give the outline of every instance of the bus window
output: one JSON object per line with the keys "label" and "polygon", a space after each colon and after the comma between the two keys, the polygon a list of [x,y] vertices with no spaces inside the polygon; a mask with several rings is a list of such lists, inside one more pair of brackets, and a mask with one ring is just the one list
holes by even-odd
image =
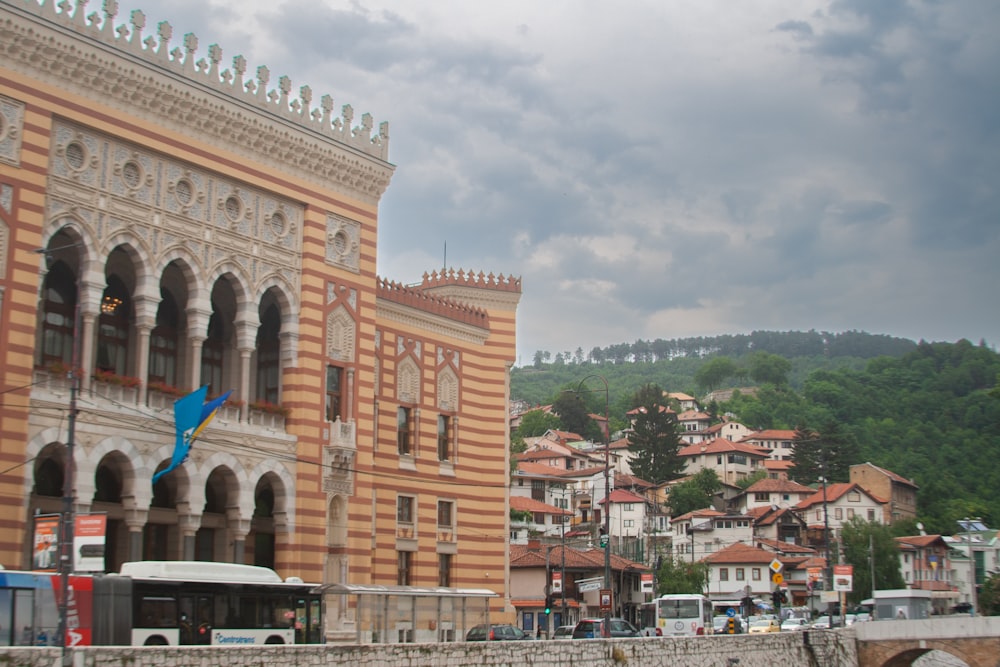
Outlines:
{"label": "bus window", "polygon": [[177,617],[177,603],[174,598],[166,597],[143,597],[140,602],[138,617],[135,620],[135,627],[144,628],[165,628],[174,627]]}

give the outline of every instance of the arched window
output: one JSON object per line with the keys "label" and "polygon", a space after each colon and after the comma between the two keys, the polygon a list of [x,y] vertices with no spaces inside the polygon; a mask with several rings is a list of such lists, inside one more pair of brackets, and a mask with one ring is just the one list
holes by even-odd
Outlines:
{"label": "arched window", "polygon": [[260,317],[261,324],[258,329],[256,345],[257,349],[257,372],[255,398],[275,404],[280,402],[280,338],[281,316],[277,305],[272,303],[264,309]]}
{"label": "arched window", "polygon": [[209,386],[208,391],[208,396],[214,396],[219,394],[223,385],[223,363],[225,351],[225,343],[226,337],[223,318],[218,310],[214,309],[209,321],[207,337],[203,344],[202,351],[201,384]]}
{"label": "arched window", "polygon": [[149,382],[160,382],[169,386],[175,386],[177,381],[176,369],[177,357],[179,312],[177,304],[172,294],[168,291],[161,288],[161,300],[157,310],[156,325],[151,333],[150,339]]}
{"label": "arched window", "polygon": [[100,305],[100,314],[98,324],[98,340],[95,369],[121,375],[127,374],[130,323],[131,315],[131,301],[126,287],[118,276],[110,275]]}
{"label": "arched window", "polygon": [[77,294],[76,277],[63,261],[57,261],[46,274],[43,290],[44,300],[43,304],[41,366],[47,366],[54,363],[63,364],[71,364],[72,358],[75,314]]}

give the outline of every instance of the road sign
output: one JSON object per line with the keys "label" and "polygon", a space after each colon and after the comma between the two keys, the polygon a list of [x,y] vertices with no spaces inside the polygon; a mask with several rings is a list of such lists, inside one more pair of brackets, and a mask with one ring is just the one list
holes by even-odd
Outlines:
{"label": "road sign", "polygon": [[783,565],[778,559],[774,559],[770,562],[769,567],[773,573],[777,573],[781,571],[783,567]]}
{"label": "road sign", "polygon": [[600,611],[604,612],[611,611],[612,607],[612,593],[611,589],[600,589],[599,597],[600,607]]}
{"label": "road sign", "polygon": [[601,589],[603,578],[600,578],[593,581],[585,582],[577,582],[577,590],[580,592],[587,592]]}
{"label": "road sign", "polygon": [[777,585],[781,585],[784,581],[783,575],[779,572],[775,572],[772,576],[772,582]]}
{"label": "road sign", "polygon": [[606,534],[602,534],[599,541],[600,547],[605,548],[608,546],[609,540],[609,536]]}
{"label": "road sign", "polygon": [[726,615],[729,617],[733,617],[737,614],[735,608],[730,607],[726,609]]}

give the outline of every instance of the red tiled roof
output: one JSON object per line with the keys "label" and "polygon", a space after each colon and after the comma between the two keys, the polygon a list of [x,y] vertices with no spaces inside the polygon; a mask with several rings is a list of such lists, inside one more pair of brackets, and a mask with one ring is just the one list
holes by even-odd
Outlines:
{"label": "red tiled roof", "polygon": [[755,547],[746,544],[742,542],[736,542],[726,547],[719,551],[709,555],[704,558],[705,562],[717,564],[737,563],[769,563],[776,559],[780,561],[783,560],[774,553]]}
{"label": "red tiled roof", "polygon": [[858,464],[868,466],[890,478],[892,480],[898,483],[907,485],[913,488],[920,488],[911,480],[909,480],[893,472],[875,465],[869,462],[862,464]]}
{"label": "red tiled roof", "polygon": [[769,456],[768,452],[757,447],[740,443],[735,443],[727,439],[719,437],[707,443],[702,442],[684,447],[678,451],[678,455],[683,457],[732,452],[738,452],[754,456],[758,456],[763,458]]}
{"label": "red tiled roof", "polygon": [[[827,485],[825,492],[825,499],[828,504],[835,501],[851,491],[859,491],[879,503],[884,504],[888,501],[881,499],[857,484],[848,482],[849,483],[835,483]],[[824,502],[824,492],[822,488],[811,496],[803,500],[795,506],[797,510],[808,509]]]}
{"label": "red tiled roof", "polygon": [[517,470],[520,475],[525,476],[555,476],[567,470],[562,467],[557,467],[547,464],[538,463],[522,460],[517,462]]}
{"label": "red tiled roof", "polygon": [[528,497],[511,495],[510,500],[510,509],[521,511],[528,511],[534,513],[542,513],[556,515],[572,515],[573,512],[556,507]]}
{"label": "red tiled roof", "polygon": [[[622,489],[613,489],[609,497],[611,502],[618,503],[645,503],[646,499],[630,491]],[[606,498],[601,500],[599,504],[605,504],[607,500]]]}
{"label": "red tiled roof", "polygon": [[752,439],[759,440],[780,440],[793,441],[795,438],[795,430],[767,429],[753,433],[743,438],[743,441],[747,441]]}
{"label": "red tiled roof", "polygon": [[695,510],[679,516],[672,519],[672,522],[684,521],[697,518],[712,518],[726,515],[725,513],[709,508],[704,508],[702,509]]}
{"label": "red tiled roof", "polygon": [[941,546],[947,546],[947,544],[942,536],[938,534],[936,535],[926,535],[910,536],[896,537],[895,540],[901,545],[907,545],[916,548],[925,548],[934,544],[940,543]]}
{"label": "red tiled roof", "polygon": [[756,543],[770,548],[774,551],[778,551],[788,555],[794,554],[805,555],[812,555],[816,553],[816,550],[810,547],[777,540],[762,538],[755,538]]}
{"label": "red tiled roof", "polygon": [[785,460],[778,460],[768,459],[763,462],[764,467],[769,470],[773,470],[777,471],[784,470],[788,470],[794,467],[793,462]]}
{"label": "red tiled roof", "polygon": [[785,480],[765,478],[756,482],[746,489],[744,493],[766,493],[770,492],[783,493],[807,493],[811,494],[815,491],[812,488],[790,480]]}
{"label": "red tiled roof", "polygon": [[[592,569],[596,570],[604,568],[604,550],[595,548],[583,550],[557,545],[550,545],[535,547],[527,545],[510,545],[510,568],[544,568],[546,564],[546,551],[548,547],[552,547],[549,557],[549,564],[556,563],[562,564],[564,556],[567,568],[578,569]],[[630,570],[649,571],[648,567],[612,553],[610,559],[613,570]]]}

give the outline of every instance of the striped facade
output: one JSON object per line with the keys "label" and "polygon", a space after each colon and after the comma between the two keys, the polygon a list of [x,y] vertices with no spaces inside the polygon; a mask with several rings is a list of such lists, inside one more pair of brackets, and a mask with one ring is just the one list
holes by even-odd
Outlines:
{"label": "striped facade", "polygon": [[[510,277],[451,271],[430,273],[417,285],[401,285],[376,276],[378,205],[395,169],[388,161],[388,130],[345,106],[338,117],[328,96],[315,109],[307,87],[293,100],[290,80],[270,81],[265,67],[251,80],[239,55],[227,70],[214,44],[204,64],[196,64],[197,39],[189,34],[177,50],[170,48],[170,27],[161,23],[155,36],[143,34],[144,17],[134,12],[125,31],[114,15],[90,23],[79,8],[62,10],[51,0],[0,0],[0,392],[0,503],[10,509],[0,517],[0,565],[30,569],[34,555],[33,516],[61,512],[69,446],[75,463],[74,510],[108,515],[107,570],[140,558],[234,561],[273,566],[284,576],[338,583],[489,588],[499,593],[495,611],[507,609],[509,439],[506,409],[521,281]],[[150,477],[167,464],[174,448],[172,402],[178,393],[207,384],[210,394],[234,391],[184,464],[153,487]],[[350,609],[328,613],[328,633],[334,635],[350,624]]]}

